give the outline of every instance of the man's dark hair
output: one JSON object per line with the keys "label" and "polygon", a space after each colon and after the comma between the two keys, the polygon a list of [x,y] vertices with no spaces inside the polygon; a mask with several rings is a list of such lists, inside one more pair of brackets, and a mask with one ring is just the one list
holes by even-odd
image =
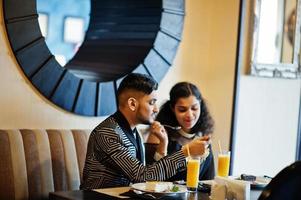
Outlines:
{"label": "man's dark hair", "polygon": [[132,73],[128,75],[121,81],[119,88],[118,86],[117,95],[119,96],[123,91],[131,89],[134,90],[145,93],[145,94],[149,94],[151,93],[158,88],[158,84],[152,77],[145,74],[133,73]]}

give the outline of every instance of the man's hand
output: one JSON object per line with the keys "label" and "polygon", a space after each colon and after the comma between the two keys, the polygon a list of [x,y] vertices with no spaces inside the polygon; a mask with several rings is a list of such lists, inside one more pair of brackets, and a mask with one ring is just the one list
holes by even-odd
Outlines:
{"label": "man's hand", "polygon": [[153,134],[159,139],[160,143],[166,143],[167,145],[168,141],[168,138],[167,133],[165,129],[160,123],[161,122],[155,121],[154,122],[151,126],[150,129],[150,133]]}
{"label": "man's hand", "polygon": [[159,140],[160,141],[157,147],[157,152],[163,156],[165,156],[167,153],[168,140],[168,136],[166,131],[162,125],[158,121],[154,121],[150,128],[150,134],[156,136]]}
{"label": "man's hand", "polygon": [[189,143],[184,146],[183,147],[182,149],[185,156],[188,157],[189,155],[194,156],[200,156],[200,157],[206,152],[208,147],[210,143],[210,137],[208,136],[205,136],[195,139]]}

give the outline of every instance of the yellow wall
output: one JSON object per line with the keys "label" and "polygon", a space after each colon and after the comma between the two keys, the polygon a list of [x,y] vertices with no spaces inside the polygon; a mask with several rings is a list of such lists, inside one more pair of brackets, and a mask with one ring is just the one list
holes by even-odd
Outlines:
{"label": "yellow wall", "polygon": [[[203,94],[207,100],[216,123],[216,130],[214,134],[214,146],[215,148],[217,139],[221,139],[223,148],[228,148],[230,131],[233,92],[237,31],[239,0],[186,0],[186,12],[185,23],[182,42],[173,65],[168,73],[161,83],[159,89],[161,102],[168,97],[168,92],[174,83],[185,80],[193,82],[201,88]],[[19,68],[15,59],[11,52],[5,32],[2,9],[2,2],[1,0],[0,20],[1,18],[0,37],[0,72],[1,76],[0,83],[0,128],[80,128],[91,129],[103,119],[99,117],[82,117],[67,112],[59,108],[48,101],[36,91],[26,79]]]}

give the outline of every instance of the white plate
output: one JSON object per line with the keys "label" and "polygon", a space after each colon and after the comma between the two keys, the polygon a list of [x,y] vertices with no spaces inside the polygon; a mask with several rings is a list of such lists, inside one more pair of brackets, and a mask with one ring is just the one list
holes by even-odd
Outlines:
{"label": "white plate", "polygon": [[146,184],[147,183],[136,183],[131,186],[132,188],[132,189],[148,193],[164,195],[170,196],[171,195],[181,194],[187,192],[187,190],[186,186],[183,185],[173,184],[179,188],[180,189],[176,192],[156,192],[148,190],[147,191]]}
{"label": "white plate", "polygon": [[[260,176],[257,176],[255,181],[248,181],[250,184],[252,189],[263,189],[271,180],[271,178],[264,177]],[[204,180],[206,181],[201,181],[199,182],[205,183],[211,185],[213,184],[214,180]],[[237,180],[241,180],[240,177],[232,176],[227,177],[234,180],[236,179]]]}
{"label": "white plate", "polygon": [[254,189],[258,189],[256,188],[260,189],[265,187],[271,180],[271,178],[261,177],[262,176],[257,176],[255,181],[251,182],[251,187]]}
{"label": "white plate", "polygon": [[[254,181],[247,181],[250,182],[251,188],[252,189],[263,189],[271,180],[271,178],[269,178],[261,176],[256,176],[256,180]],[[240,177],[238,177],[235,179],[241,180]]]}

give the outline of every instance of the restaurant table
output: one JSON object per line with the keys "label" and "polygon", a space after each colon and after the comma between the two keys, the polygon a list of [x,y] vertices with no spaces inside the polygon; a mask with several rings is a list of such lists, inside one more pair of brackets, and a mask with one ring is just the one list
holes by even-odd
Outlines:
{"label": "restaurant table", "polygon": [[[142,199],[138,197],[119,198],[102,193],[94,191],[73,190],[75,191],[73,191],[63,191],[53,192],[49,193],[49,200],[102,200],[100,199],[109,200],[113,200],[128,199],[135,200]],[[209,196],[207,193],[197,192],[188,192],[179,199],[188,200],[209,200]],[[257,200],[260,195],[262,191],[263,190],[251,190],[251,195],[250,200]],[[159,198],[162,199],[175,199],[170,197],[171,198]],[[114,188],[111,189],[114,190]]]}

